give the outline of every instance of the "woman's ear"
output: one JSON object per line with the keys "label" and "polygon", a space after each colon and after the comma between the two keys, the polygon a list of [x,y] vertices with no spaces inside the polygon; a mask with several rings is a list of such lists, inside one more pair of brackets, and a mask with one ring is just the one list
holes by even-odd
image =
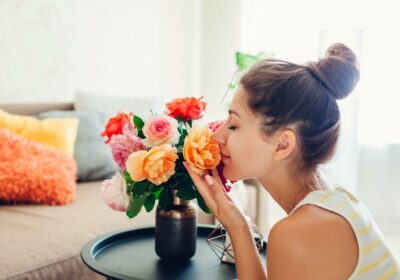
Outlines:
{"label": "woman's ear", "polygon": [[295,148],[297,144],[297,139],[296,134],[293,130],[289,129],[284,129],[286,130],[281,131],[277,136],[276,148],[275,149],[273,157],[274,160],[279,161],[284,159],[291,155]]}

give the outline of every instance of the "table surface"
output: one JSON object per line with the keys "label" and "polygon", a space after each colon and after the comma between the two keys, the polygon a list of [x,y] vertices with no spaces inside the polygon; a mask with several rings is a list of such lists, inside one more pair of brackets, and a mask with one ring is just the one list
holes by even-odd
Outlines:
{"label": "table surface", "polygon": [[[112,279],[172,279],[176,280],[185,279],[233,279],[237,278],[234,264],[221,263],[220,259],[217,257],[207,243],[207,237],[215,227],[207,225],[198,225],[198,233],[196,254],[188,261],[184,263],[175,263],[162,260],[155,253],[154,237],[155,227],[145,227],[119,231],[101,236],[87,243],[83,248],[81,254],[82,259],[87,266],[98,273]],[[264,264],[266,263],[265,258],[265,250],[263,250],[261,256]]]}

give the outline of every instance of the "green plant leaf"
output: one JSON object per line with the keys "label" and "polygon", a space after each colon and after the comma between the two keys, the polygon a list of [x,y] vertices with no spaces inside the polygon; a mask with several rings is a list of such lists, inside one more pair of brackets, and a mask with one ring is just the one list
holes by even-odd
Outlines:
{"label": "green plant leaf", "polygon": [[213,214],[211,210],[208,207],[204,200],[200,194],[201,193],[197,193],[197,201],[200,208],[205,212],[209,214]]}
{"label": "green plant leaf", "polygon": [[244,71],[251,67],[253,64],[262,59],[265,55],[265,53],[261,52],[259,54],[255,55],[251,55],[239,52],[236,52],[236,62],[237,66],[240,71]]}
{"label": "green plant leaf", "polygon": [[188,123],[191,128],[192,126],[192,120],[189,120]]}
{"label": "green plant leaf", "polygon": [[161,188],[153,192],[154,197],[156,198],[154,199],[159,199],[160,197],[161,192],[164,190],[164,187],[159,187]]}
{"label": "green plant leaf", "polygon": [[177,145],[179,146],[184,144],[185,138],[187,137],[188,133],[186,129],[183,129],[182,131]]}
{"label": "green plant leaf", "polygon": [[181,186],[178,191],[176,195],[180,198],[186,200],[191,200],[196,198],[197,196],[197,191],[193,189],[189,186]]}
{"label": "green plant leaf", "polygon": [[123,176],[127,187],[127,193],[130,194],[132,193],[132,189],[135,183],[136,182],[132,181],[129,173],[125,171]]}
{"label": "green plant leaf", "polygon": [[133,200],[130,207],[126,212],[127,216],[130,218],[132,218],[138,215],[141,209],[144,204],[145,200],[147,199],[147,195],[143,195],[133,198]]}
{"label": "green plant leaf", "polygon": [[157,192],[161,190],[162,186],[153,184],[154,183],[149,182],[149,188],[150,192]]}
{"label": "green plant leaf", "polygon": [[134,181],[132,180],[130,175],[126,170],[124,173],[124,178],[127,183],[129,182],[130,183]]}
{"label": "green plant leaf", "polygon": [[165,189],[164,188],[159,197],[159,207],[164,210],[169,206],[171,199],[171,193]]}
{"label": "green plant leaf", "polygon": [[141,138],[145,138],[143,133],[142,130],[142,129],[144,125],[144,121],[139,117],[135,115],[134,114],[133,121],[137,129],[138,136]]}
{"label": "green plant leaf", "polygon": [[146,180],[142,180],[144,181],[134,182],[134,183],[131,188],[131,193],[135,196],[139,196],[144,194],[148,192],[149,190],[149,185],[150,183]]}
{"label": "green plant leaf", "polygon": [[146,212],[150,212],[154,208],[155,202],[155,198],[153,194],[149,194],[147,197],[147,198],[144,204],[146,211]]}
{"label": "green plant leaf", "polygon": [[182,129],[184,121],[183,120],[180,115],[179,117],[178,115],[177,119],[178,125],[178,132],[181,133],[182,133]]}

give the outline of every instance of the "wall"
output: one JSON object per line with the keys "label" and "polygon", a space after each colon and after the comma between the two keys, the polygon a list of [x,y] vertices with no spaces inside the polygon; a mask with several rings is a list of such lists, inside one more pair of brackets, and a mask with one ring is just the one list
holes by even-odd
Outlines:
{"label": "wall", "polygon": [[209,116],[218,119],[226,118],[228,109],[226,103],[230,99],[230,95],[221,103],[230,82],[232,76],[236,69],[235,56],[236,51],[241,50],[241,16],[242,0],[202,0],[201,40],[200,67],[201,72],[200,79],[200,95],[205,96],[209,104],[207,111]]}
{"label": "wall", "polygon": [[195,94],[198,87],[198,60],[199,32],[197,32],[200,9],[198,0],[193,1],[175,0],[168,1],[152,0],[147,1],[129,0],[110,1],[106,0],[60,0],[56,1],[48,0],[27,1],[1,0],[0,8],[0,102],[16,102],[69,101],[73,99],[74,92],[79,89],[109,95],[140,96],[153,96],[162,94],[168,96],[179,96]]}

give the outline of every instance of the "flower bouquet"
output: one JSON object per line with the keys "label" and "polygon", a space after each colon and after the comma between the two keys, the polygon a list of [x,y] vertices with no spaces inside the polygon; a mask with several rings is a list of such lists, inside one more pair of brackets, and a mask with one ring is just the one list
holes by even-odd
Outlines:
{"label": "flower bouquet", "polygon": [[171,190],[177,190],[176,196],[184,200],[197,199],[198,204],[203,211],[211,213],[183,165],[183,161],[187,162],[192,170],[202,176],[207,169],[217,168],[226,190],[230,190],[230,182],[223,178],[220,151],[218,143],[211,138],[212,133],[224,122],[218,121],[202,126],[193,126],[193,121],[201,118],[206,108],[207,103],[200,98],[177,98],[166,104],[166,111],[161,115],[152,114],[144,120],[133,113],[118,112],[117,116],[110,118],[101,136],[108,138],[105,143],[109,145],[114,159],[120,169],[112,178],[104,181],[102,188],[102,197],[104,202],[113,209],[119,211],[125,211],[129,218],[136,217],[143,207],[149,212],[153,209],[156,201],[161,209],[167,209],[171,199]]}

